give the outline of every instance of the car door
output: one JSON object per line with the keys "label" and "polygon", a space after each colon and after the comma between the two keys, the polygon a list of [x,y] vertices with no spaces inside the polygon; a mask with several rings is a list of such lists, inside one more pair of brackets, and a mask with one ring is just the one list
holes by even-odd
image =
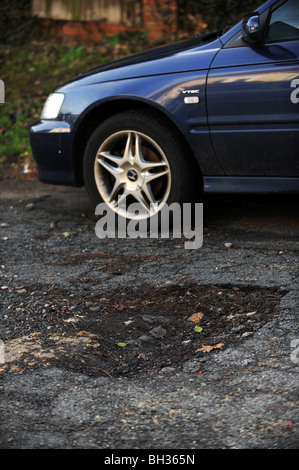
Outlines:
{"label": "car door", "polygon": [[212,142],[219,161],[226,175],[233,176],[259,176],[290,177],[299,176],[299,0],[277,1],[267,13],[267,27],[264,41],[259,44],[249,45],[238,35],[226,44],[216,56],[209,73],[207,85],[207,109]]}

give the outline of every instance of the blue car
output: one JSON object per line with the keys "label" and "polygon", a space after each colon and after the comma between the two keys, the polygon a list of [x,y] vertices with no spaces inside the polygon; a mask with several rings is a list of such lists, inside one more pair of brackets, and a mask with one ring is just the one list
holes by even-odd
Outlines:
{"label": "blue car", "polygon": [[123,201],[140,203],[149,218],[166,204],[197,201],[204,192],[222,193],[285,192],[299,192],[299,0],[269,0],[229,30],[161,47],[112,62],[85,72],[57,89],[47,99],[39,121],[33,124],[30,130],[31,145],[38,168],[38,178],[46,183],[80,186],[84,184],[94,204],[105,202],[115,213],[131,218],[129,213],[120,214],[124,209]]}

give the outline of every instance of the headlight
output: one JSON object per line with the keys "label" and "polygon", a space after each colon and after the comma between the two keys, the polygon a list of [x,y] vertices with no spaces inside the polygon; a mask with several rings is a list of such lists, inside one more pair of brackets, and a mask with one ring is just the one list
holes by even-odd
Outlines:
{"label": "headlight", "polygon": [[41,118],[44,119],[53,119],[57,118],[64,100],[65,96],[63,93],[51,93],[48,97],[45,103],[41,114]]}

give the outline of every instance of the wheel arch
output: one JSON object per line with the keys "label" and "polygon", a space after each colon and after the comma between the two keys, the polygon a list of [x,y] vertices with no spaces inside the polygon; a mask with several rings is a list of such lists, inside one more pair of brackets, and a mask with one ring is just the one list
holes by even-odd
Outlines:
{"label": "wheel arch", "polygon": [[181,139],[186,148],[191,159],[198,170],[199,177],[203,179],[203,177],[198,162],[195,157],[194,153],[179,125],[163,110],[147,102],[134,99],[120,98],[97,104],[93,108],[88,111],[78,124],[78,126],[75,131],[75,135],[73,145],[73,160],[75,171],[76,181],[78,185],[84,185],[83,170],[83,159],[86,146],[91,135],[100,124],[113,115],[132,110],[142,110],[163,120],[168,126],[172,128]]}

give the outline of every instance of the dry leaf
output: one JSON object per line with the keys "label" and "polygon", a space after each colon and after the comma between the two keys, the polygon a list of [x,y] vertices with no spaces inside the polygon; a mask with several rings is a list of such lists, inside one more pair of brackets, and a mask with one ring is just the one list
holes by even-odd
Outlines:
{"label": "dry leaf", "polygon": [[207,345],[203,345],[202,348],[196,350],[195,352],[203,351],[201,352],[205,353],[209,352],[214,349],[221,348],[224,346],[224,343],[219,343],[213,346]]}
{"label": "dry leaf", "polygon": [[199,312],[197,313],[196,313],[192,315],[188,318],[188,320],[193,322],[196,323],[200,322],[200,321],[203,317],[203,313]]}

